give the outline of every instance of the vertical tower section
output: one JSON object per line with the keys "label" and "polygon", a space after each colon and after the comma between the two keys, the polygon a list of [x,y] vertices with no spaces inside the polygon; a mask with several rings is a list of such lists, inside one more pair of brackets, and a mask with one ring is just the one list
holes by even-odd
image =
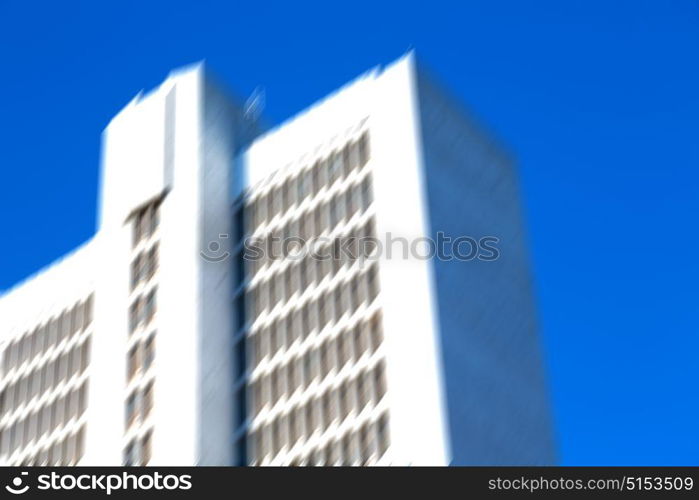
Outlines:
{"label": "vertical tower section", "polygon": [[[265,465],[436,465],[449,463],[436,315],[433,305],[429,263],[419,259],[392,259],[384,250],[385,236],[392,234],[413,239],[427,236],[416,101],[409,58],[404,59],[382,71],[374,69],[255,141],[236,164],[244,174],[235,219],[259,251],[251,252],[252,259],[241,262],[235,306],[239,343],[247,346],[248,369],[238,375],[247,388],[247,412],[240,421],[240,435],[248,435],[246,454],[249,463]],[[294,241],[302,247],[300,253],[289,252]]]}
{"label": "vertical tower section", "polygon": [[95,385],[100,404],[93,409],[94,436],[102,436],[103,446],[87,451],[92,463],[124,463],[138,465],[189,465],[228,464],[232,463],[233,365],[231,297],[231,261],[227,252],[231,226],[231,173],[234,154],[250,130],[242,108],[220,91],[207,75],[202,64],[173,72],[160,87],[135,99],[111,121],[104,134],[99,238],[106,265],[100,268],[97,287],[105,294],[95,305],[104,332],[94,344],[95,363],[105,366],[99,383]]}
{"label": "vertical tower section", "polygon": [[424,245],[430,234],[424,187],[424,171],[416,90],[414,83],[414,57],[408,54],[385,68],[375,79],[370,100],[371,112],[368,122],[372,135],[372,158],[374,177],[376,232],[380,245],[378,264],[385,334],[386,370],[390,413],[391,463],[398,465],[449,465],[451,451],[445,408],[442,358],[431,260],[425,257]]}
{"label": "vertical tower section", "polygon": [[[240,208],[247,216],[250,253],[242,272],[247,271],[236,296],[236,312],[240,322],[236,345],[248,351],[249,366],[237,374],[242,388],[247,386],[247,411],[242,417],[239,432],[247,437],[246,460],[253,465],[363,465],[388,463],[389,438],[388,434],[389,410],[386,397],[385,360],[377,263],[368,261],[358,243],[361,238],[375,238],[369,133],[362,119],[326,141],[321,133],[303,139],[317,141],[315,149],[247,189],[240,201]],[[285,163],[285,156],[276,160]]]}
{"label": "vertical tower section", "polygon": [[469,237],[473,243],[484,237],[496,237],[497,258],[488,250],[473,248],[464,240],[460,254],[469,259],[437,258],[432,260],[432,272],[439,327],[452,459],[456,465],[528,465],[551,464],[555,461],[553,431],[525,229],[516,170],[513,160],[470,116],[459,102],[452,98],[423,71],[414,66],[412,79],[417,98],[426,210],[431,239],[438,241],[440,232],[454,243],[457,238]]}
{"label": "vertical tower section", "polygon": [[27,280],[0,298],[0,427],[0,465],[75,465],[84,463],[86,440],[89,424],[87,413],[91,376],[96,368],[90,365],[91,341],[96,335],[93,322],[94,282],[92,278],[95,253],[92,241]]}

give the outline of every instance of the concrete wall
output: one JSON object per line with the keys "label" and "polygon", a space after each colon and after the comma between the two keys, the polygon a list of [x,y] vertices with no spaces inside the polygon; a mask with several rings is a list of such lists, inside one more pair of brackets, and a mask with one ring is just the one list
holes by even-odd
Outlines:
{"label": "concrete wall", "polygon": [[478,239],[485,236],[498,236],[499,259],[490,263],[476,259],[468,262],[433,260],[452,451],[454,464],[552,464],[556,460],[547,385],[537,322],[536,308],[516,171],[512,162],[470,118],[463,108],[420,72],[417,79],[430,230],[434,239],[440,230],[452,237],[469,236]]}

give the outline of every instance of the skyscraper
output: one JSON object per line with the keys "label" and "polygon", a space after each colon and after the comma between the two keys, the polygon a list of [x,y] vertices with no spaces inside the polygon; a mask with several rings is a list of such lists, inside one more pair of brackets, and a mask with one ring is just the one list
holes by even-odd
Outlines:
{"label": "skyscraper", "polygon": [[[77,251],[13,289],[0,299],[0,339],[2,350],[0,461],[10,464],[28,463],[190,465],[194,464],[319,465],[344,464],[543,464],[555,461],[551,426],[516,179],[511,159],[417,65],[410,54],[387,67],[374,69],[285,123],[267,131],[258,121],[256,110],[227,95],[198,64],[174,73],[149,95],[139,95],[111,121],[104,133],[99,225],[96,235]],[[437,244],[447,239],[451,249],[469,248],[468,255],[443,255]],[[481,258],[483,237],[495,245]]]}

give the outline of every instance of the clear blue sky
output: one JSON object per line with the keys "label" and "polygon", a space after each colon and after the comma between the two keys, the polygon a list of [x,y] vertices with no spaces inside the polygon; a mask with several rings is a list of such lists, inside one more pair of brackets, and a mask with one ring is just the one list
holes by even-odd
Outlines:
{"label": "clear blue sky", "polygon": [[0,0],[0,235],[0,289],[4,289],[85,241],[94,233],[100,133],[107,121],[141,89],[153,87],[174,67],[205,58],[222,79],[244,97],[260,84],[267,91],[267,117],[277,123],[376,64],[389,62],[413,46],[424,63],[508,143],[519,157],[560,451],[563,464],[699,464],[699,287],[697,220],[699,208],[699,4],[695,1],[465,2],[397,2],[390,7],[386,2],[196,2],[43,2]]}

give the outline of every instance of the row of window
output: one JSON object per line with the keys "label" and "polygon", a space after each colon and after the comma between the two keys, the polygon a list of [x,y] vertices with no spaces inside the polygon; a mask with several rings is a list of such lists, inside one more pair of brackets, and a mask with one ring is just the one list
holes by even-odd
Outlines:
{"label": "row of window", "polygon": [[131,265],[131,288],[132,290],[140,283],[148,281],[154,274],[158,266],[158,246],[156,243],[150,250],[140,252],[133,261]]}
{"label": "row of window", "polygon": [[153,235],[159,223],[159,208],[162,200],[157,200],[140,209],[139,211],[134,214],[132,226],[132,243],[134,247],[141,241],[146,239]]}
{"label": "row of window", "polygon": [[0,448],[4,456],[9,456],[18,448],[25,447],[30,443],[37,440],[42,436],[50,433],[63,426],[73,418],[77,419],[86,410],[87,396],[87,383],[83,383],[79,388],[75,388],[66,394],[56,398],[51,402],[33,411],[23,418],[16,421],[0,431]]}
{"label": "row of window", "polygon": [[127,397],[125,411],[125,421],[127,430],[135,421],[139,420],[144,421],[149,415],[153,405],[153,382],[149,382],[145,387],[136,389]]}
{"label": "row of window", "polygon": [[357,262],[366,263],[369,256],[373,250],[373,246],[360,244],[359,239],[365,234],[372,234],[373,224],[370,219],[366,224],[349,232],[347,236],[335,239],[332,243],[323,246],[314,252],[308,253],[296,260],[291,262],[285,267],[248,288],[248,304],[253,308],[248,314],[253,318],[259,315],[262,310],[272,310],[277,303],[290,299],[296,294],[302,294],[309,286],[321,283],[328,275],[331,279],[344,267],[348,268]]}
{"label": "row of window", "polygon": [[0,414],[4,415],[12,412],[33,399],[57,387],[60,383],[69,379],[77,374],[82,374],[87,368],[89,361],[89,352],[90,346],[89,337],[81,344],[77,344],[69,350],[64,352],[16,380],[0,392]]}
{"label": "row of window", "polygon": [[[354,327],[344,329],[335,336],[325,340],[321,345],[309,350],[290,362],[298,367],[294,376],[299,382],[298,386],[305,387],[319,375],[324,378],[333,367],[338,373],[348,361],[357,361],[366,353],[371,354],[377,350],[383,339],[380,317],[378,311],[371,318],[358,322]],[[287,318],[282,318],[271,327],[267,327],[248,337],[248,343],[253,365],[257,365],[267,356],[273,357],[279,352],[289,348],[296,339],[286,335],[283,326]],[[292,372],[292,365],[285,369]]]}
{"label": "row of window", "polygon": [[68,466],[77,464],[83,455],[84,449],[84,436],[85,430],[83,425],[77,432],[68,435],[49,446],[40,450],[32,455],[21,460],[20,464],[28,466]]}
{"label": "row of window", "polygon": [[[235,225],[241,239],[246,232],[257,236],[246,241],[238,260],[246,268],[237,270],[238,282],[245,283],[246,272],[255,284],[237,297],[238,327],[253,324],[266,312],[283,313],[280,317],[270,317],[250,333],[238,347],[238,357],[251,364],[253,376],[259,364],[266,358],[277,359],[275,355],[347,315],[352,315],[364,304],[370,305],[379,293],[377,264],[366,261],[376,247],[374,221],[367,212],[373,201],[370,173],[359,170],[367,163],[369,155],[368,137],[365,133],[359,141],[352,142],[300,172],[294,172],[260,196],[248,198],[246,206],[237,212]],[[248,396],[242,395],[252,421],[266,407],[275,407],[276,403],[307,389],[314,380],[325,380],[329,389],[299,406],[288,408],[250,436],[250,455],[253,463],[264,462],[263,457],[276,455],[282,447],[289,447],[318,431],[324,432],[333,421],[342,421],[381,399],[386,390],[383,361],[348,378],[343,368],[376,351],[382,340],[380,315],[376,314],[332,335],[316,346],[304,345],[305,353],[296,354],[249,383]],[[351,453],[352,435],[337,440],[339,453],[333,464],[364,462],[375,456],[368,452],[371,432],[365,427],[364,448],[357,446],[357,459]],[[310,197],[314,198],[302,214],[294,213],[280,225],[277,218]],[[253,278],[275,261],[288,259],[258,280]],[[355,169],[360,173],[350,181],[339,185]],[[349,271],[343,280],[333,280],[343,269]],[[332,241],[321,241],[320,236],[335,234]],[[300,457],[301,462],[316,463],[316,458]],[[247,420],[244,412],[237,417],[242,424]],[[293,307],[278,309],[291,301]],[[268,229],[262,227],[269,223],[274,224]],[[353,227],[343,226],[351,222]]]}
{"label": "row of window", "polygon": [[314,331],[321,331],[333,322],[337,323],[347,313],[350,317],[364,302],[368,305],[372,303],[376,297],[379,290],[375,264],[362,273],[356,275],[332,288],[318,293],[316,297],[305,302],[269,324],[260,328],[260,332],[251,340],[254,363],[258,363],[264,356],[275,352],[282,347],[287,348],[298,339],[302,341]]}
{"label": "row of window", "polygon": [[[146,337],[136,339],[127,353],[126,366],[126,384],[143,377],[153,363],[155,352],[155,330]],[[154,382],[152,378],[144,387],[140,379],[139,386],[131,391],[125,401],[125,429],[127,433],[132,427],[141,423],[149,416],[153,405],[153,392]],[[131,265],[131,289],[134,290],[140,284],[148,284],[152,281],[159,266],[159,242],[155,241],[150,247],[139,252],[133,259]],[[153,287],[149,290],[139,294],[132,302],[129,311],[129,332],[132,333],[140,327],[147,327],[153,321],[157,308],[157,287]],[[134,247],[140,240],[150,238],[154,233],[159,222],[159,200],[148,205],[137,214],[133,221]],[[151,454],[151,438],[153,429],[151,428],[139,438],[132,438],[123,450],[123,461],[125,466],[138,465],[145,465],[149,462]]]}
{"label": "row of window", "polygon": [[6,373],[10,370],[19,366],[23,363],[40,355],[57,345],[64,339],[68,338],[86,329],[92,320],[92,294],[84,301],[80,302],[32,331],[17,339],[8,346],[4,352],[3,358],[4,372]]}
{"label": "row of window", "polygon": [[[326,360],[324,369],[323,356],[330,356],[327,345],[314,353],[317,359],[315,372],[309,365],[309,357],[298,358],[293,362],[276,368],[271,373],[261,377],[251,384],[251,392],[253,407],[252,419],[267,405],[273,407],[281,398],[289,398],[298,390],[304,390],[314,378],[319,377],[321,381],[329,374],[333,365]],[[339,400],[339,408],[348,411],[339,413],[342,421],[352,407],[359,413],[372,399],[376,403],[382,398],[386,390],[384,364],[379,362],[371,371],[363,371],[350,380],[342,382],[339,388],[339,398],[333,393],[326,393],[324,404]],[[320,426],[321,431],[326,428],[336,415],[332,414],[324,420],[326,426]],[[318,426],[312,425],[311,431]]]}
{"label": "row of window", "polygon": [[290,176],[281,184],[273,188],[267,193],[248,202],[247,208],[249,233],[266,221],[270,221],[278,214],[283,213],[309,196],[313,197],[317,195],[323,187],[330,188],[336,181],[346,178],[353,170],[362,168],[368,160],[368,137],[365,133],[358,141],[347,144],[344,148],[335,151],[325,158],[321,159],[312,166]]}
{"label": "row of window", "polygon": [[155,355],[155,332],[149,335],[145,340],[135,343],[129,351],[127,355],[127,381],[131,381],[137,373],[144,373],[148,370],[152,363]]}
{"label": "row of window", "polygon": [[146,465],[150,461],[152,445],[152,431],[147,431],[143,436],[131,439],[124,450],[124,454],[123,461],[125,466],[131,466]]}
{"label": "row of window", "polygon": [[[365,423],[356,429],[328,441],[324,446],[315,448],[291,460],[289,465],[330,466],[367,465],[381,457],[385,453],[389,446],[388,419],[387,414],[382,414],[376,421]],[[290,433],[296,422],[290,417],[280,423],[288,429],[271,427],[260,429],[251,436],[252,463],[259,464],[264,462],[269,453],[273,457],[286,446],[290,446],[284,440],[286,435]]]}
{"label": "row of window", "polygon": [[133,332],[141,325],[146,326],[151,322],[156,312],[156,299],[157,289],[153,288],[147,293],[140,295],[134,299],[130,307],[129,314],[129,331]]}
{"label": "row of window", "polygon": [[286,222],[283,226],[277,228],[272,232],[279,238],[299,238],[305,241],[309,241],[321,235],[325,231],[330,231],[340,223],[349,220],[358,213],[366,211],[373,201],[370,176],[368,174],[361,182],[350,185],[342,191],[336,193],[327,200],[322,201]]}
{"label": "row of window", "polygon": [[[299,250],[317,239],[327,231],[332,232],[335,227],[342,222],[346,222],[359,213],[364,213],[368,208],[371,202],[371,195],[368,175],[362,183],[346,192],[338,193],[330,199],[288,221],[284,225],[263,236],[259,236],[246,242],[244,258],[249,268],[250,273],[254,275],[257,271],[273,261],[285,258],[291,255],[298,255]],[[366,238],[373,235],[373,227],[369,226],[347,235],[343,239]],[[340,258],[339,254],[340,247],[323,252],[317,251],[313,254],[322,257],[329,256]],[[354,194],[354,190],[361,190],[361,193]],[[361,194],[361,202],[356,201]],[[359,249],[355,248],[354,256]]]}
{"label": "row of window", "polygon": [[292,460],[290,465],[295,466],[304,464],[311,466],[332,466],[369,465],[373,459],[377,460],[385,453],[389,446],[388,423],[387,415],[383,415],[376,422],[364,425],[358,429],[328,443],[325,447],[313,449],[299,460]]}

